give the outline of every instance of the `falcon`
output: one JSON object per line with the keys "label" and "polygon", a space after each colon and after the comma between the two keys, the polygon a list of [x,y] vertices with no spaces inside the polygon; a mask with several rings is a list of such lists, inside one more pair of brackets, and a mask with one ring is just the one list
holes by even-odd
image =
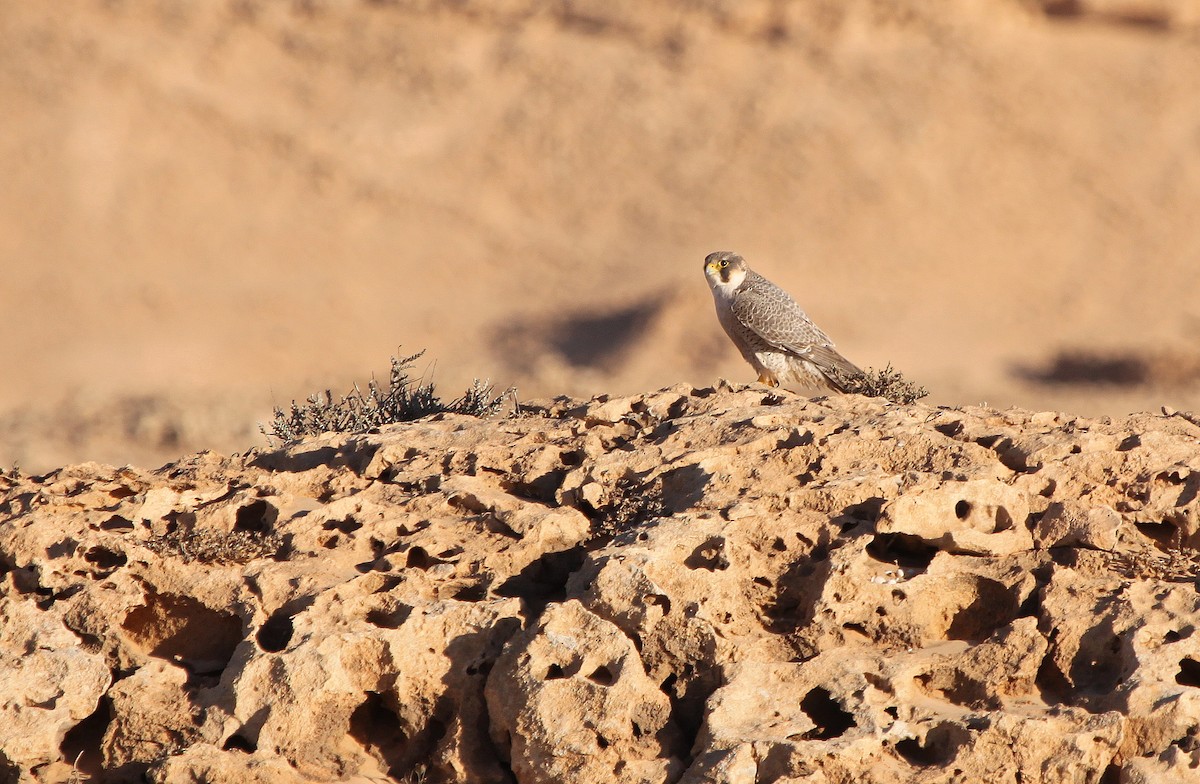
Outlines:
{"label": "falcon", "polygon": [[772,387],[787,383],[846,392],[850,382],[863,376],[863,371],[840,354],[829,337],[813,322],[788,293],[749,268],[742,257],[734,252],[720,251],[709,254],[704,260],[704,271],[711,290],[720,324],[741,354],[758,373],[758,381]]}

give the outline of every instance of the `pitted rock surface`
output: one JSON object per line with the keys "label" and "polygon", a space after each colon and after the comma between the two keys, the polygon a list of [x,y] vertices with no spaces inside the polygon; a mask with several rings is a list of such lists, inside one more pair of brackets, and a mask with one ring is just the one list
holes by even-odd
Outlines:
{"label": "pitted rock surface", "polygon": [[1011,410],[898,406],[854,396],[809,399],[784,392],[724,385],[712,388],[677,387],[625,398],[559,399],[526,405],[520,416],[490,420],[442,415],[360,436],[332,435],[245,456],[194,455],[154,471],[83,463],[37,477],[9,474],[0,479],[0,779],[23,782],[109,781],[744,782],[1159,782],[1200,778],[1200,567],[1200,428],[1184,418],[1140,415],[1117,421]]}

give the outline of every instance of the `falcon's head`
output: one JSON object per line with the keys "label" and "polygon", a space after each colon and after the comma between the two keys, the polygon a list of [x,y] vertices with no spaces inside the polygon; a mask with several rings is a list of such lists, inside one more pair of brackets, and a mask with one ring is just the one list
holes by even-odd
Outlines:
{"label": "falcon's head", "polygon": [[743,258],[739,255],[730,251],[719,251],[710,254],[705,258],[704,271],[711,288],[730,287],[735,288],[740,285],[749,270]]}

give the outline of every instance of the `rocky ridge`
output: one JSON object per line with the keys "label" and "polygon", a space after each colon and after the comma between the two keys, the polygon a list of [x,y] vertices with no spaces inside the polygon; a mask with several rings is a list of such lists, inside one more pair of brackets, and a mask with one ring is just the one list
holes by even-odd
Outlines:
{"label": "rocky ridge", "polygon": [[1164,782],[1200,778],[1200,612],[1194,552],[1200,541],[1200,427],[1182,415],[1089,419],[1057,413],[891,404],[855,396],[820,398],[722,384],[715,388],[674,387],[636,397],[547,400],[495,421],[442,415],[364,435],[332,435],[242,456],[194,455],[154,471],[83,463],[38,477],[5,475],[0,488],[0,781],[286,782],[318,781],[541,782]]}

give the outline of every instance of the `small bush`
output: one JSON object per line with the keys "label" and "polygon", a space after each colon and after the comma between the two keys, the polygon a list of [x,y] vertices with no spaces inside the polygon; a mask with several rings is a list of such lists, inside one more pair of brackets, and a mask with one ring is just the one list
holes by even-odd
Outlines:
{"label": "small bush", "polygon": [[244,564],[256,558],[274,558],[284,543],[278,534],[241,531],[225,531],[206,529],[172,532],[161,536],[152,537],[144,542],[145,547],[162,556],[178,558],[187,563],[195,561],[207,564]]}
{"label": "small bush", "polygon": [[358,386],[335,402],[330,390],[310,396],[304,405],[292,402],[289,410],[275,408],[270,428],[260,427],[264,434],[286,443],[327,432],[361,433],[384,425],[415,420],[431,414],[447,412],[483,417],[498,413],[511,390],[494,397],[492,385],[477,380],[459,397],[447,403],[436,395],[433,384],[410,379],[408,374],[413,362],[423,355],[424,351],[401,359],[392,356],[389,383],[385,389],[372,378],[365,394]]}
{"label": "small bush", "polygon": [[909,404],[927,396],[929,392],[924,388],[904,379],[901,373],[893,368],[890,363],[881,370],[867,369],[862,376],[845,380],[845,392],[852,394],[860,394],[871,397],[882,397],[899,404]]}

